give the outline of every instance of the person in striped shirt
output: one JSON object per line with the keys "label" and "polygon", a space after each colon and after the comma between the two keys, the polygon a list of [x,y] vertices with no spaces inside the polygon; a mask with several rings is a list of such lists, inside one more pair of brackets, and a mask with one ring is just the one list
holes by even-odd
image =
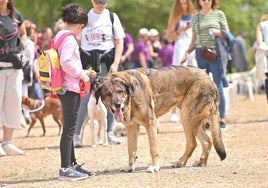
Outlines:
{"label": "person in striped shirt", "polygon": [[184,57],[181,62],[182,63],[186,61],[190,53],[195,49],[197,64],[200,69],[205,69],[208,73],[212,73],[213,80],[217,86],[219,92],[220,98],[220,125],[222,130],[226,129],[225,117],[226,115],[226,103],[223,88],[224,87],[223,80],[221,74],[221,60],[218,54],[217,58],[213,62],[209,62],[205,60],[201,57],[201,47],[209,48],[216,51],[216,44],[215,37],[222,37],[221,30],[229,31],[228,23],[224,11],[217,9],[219,8],[219,4],[218,0],[196,0],[196,7],[199,13],[193,15],[191,23],[192,29],[193,30],[192,35],[192,39],[187,51],[186,52]]}

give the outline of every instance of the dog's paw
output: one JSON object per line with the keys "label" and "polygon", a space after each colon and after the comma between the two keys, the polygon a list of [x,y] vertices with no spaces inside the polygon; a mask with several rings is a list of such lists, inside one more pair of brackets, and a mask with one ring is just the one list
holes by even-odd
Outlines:
{"label": "dog's paw", "polygon": [[104,143],[102,139],[99,139],[98,142],[99,145],[103,145]]}
{"label": "dog's paw", "polygon": [[132,166],[128,166],[128,167],[121,169],[120,172],[128,172],[129,173],[134,172],[135,168]]}
{"label": "dog's paw", "polygon": [[193,165],[193,167],[205,167],[206,165],[206,163],[204,161],[200,160],[196,161],[195,161]]}
{"label": "dog's paw", "polygon": [[160,166],[149,166],[147,170],[149,173],[159,172],[160,170]]}
{"label": "dog's paw", "polygon": [[180,161],[178,162],[171,162],[171,166],[174,168],[180,168],[185,166],[185,163],[184,163]]}
{"label": "dog's paw", "polygon": [[95,148],[96,148],[96,145],[94,144],[93,144],[88,147]]}
{"label": "dog's paw", "polygon": [[108,141],[107,143],[104,143],[103,146],[105,147],[109,146],[109,145]]}

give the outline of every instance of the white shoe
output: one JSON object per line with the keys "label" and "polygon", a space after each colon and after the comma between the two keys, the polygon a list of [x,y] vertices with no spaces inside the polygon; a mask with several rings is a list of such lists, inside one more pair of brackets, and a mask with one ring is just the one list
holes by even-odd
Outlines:
{"label": "white shoe", "polygon": [[6,156],[6,154],[2,147],[0,145],[0,157],[5,156]]}
{"label": "white shoe", "polygon": [[6,154],[7,155],[23,155],[24,153],[24,151],[18,148],[12,144],[10,143],[5,143],[7,144],[2,144],[2,147]]}
{"label": "white shoe", "polygon": [[74,134],[73,139],[73,144],[75,148],[78,148],[82,147],[81,139],[80,138],[78,134]]}
{"label": "white shoe", "polygon": [[170,117],[170,121],[173,122],[178,122],[179,120],[179,118],[176,113],[171,113]]}
{"label": "white shoe", "polygon": [[107,135],[108,143],[111,144],[119,144],[122,142],[112,133],[114,132],[108,132]]}

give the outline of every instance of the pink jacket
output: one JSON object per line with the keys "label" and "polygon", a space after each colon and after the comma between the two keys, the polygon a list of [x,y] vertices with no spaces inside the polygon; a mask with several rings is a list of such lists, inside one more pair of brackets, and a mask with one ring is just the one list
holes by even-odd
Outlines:
{"label": "pink jacket", "polygon": [[[59,45],[58,52],[60,57],[60,61],[61,67],[65,74],[63,82],[63,86],[66,86],[68,90],[73,92],[80,93],[79,82],[79,81],[87,76],[87,71],[82,69],[82,66],[80,58],[79,47],[75,36],[74,35],[70,35],[66,37],[65,37],[61,44]],[[66,32],[71,32],[68,30],[61,30],[56,34],[55,38],[55,42],[57,41],[62,34]]]}

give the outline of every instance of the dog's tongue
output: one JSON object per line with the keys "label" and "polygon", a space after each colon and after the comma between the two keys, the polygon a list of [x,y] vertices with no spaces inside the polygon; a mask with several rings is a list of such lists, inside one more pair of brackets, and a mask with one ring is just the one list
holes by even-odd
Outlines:
{"label": "dog's tongue", "polygon": [[114,112],[115,120],[118,122],[122,122],[124,120],[124,116],[122,110],[120,109],[115,111]]}

